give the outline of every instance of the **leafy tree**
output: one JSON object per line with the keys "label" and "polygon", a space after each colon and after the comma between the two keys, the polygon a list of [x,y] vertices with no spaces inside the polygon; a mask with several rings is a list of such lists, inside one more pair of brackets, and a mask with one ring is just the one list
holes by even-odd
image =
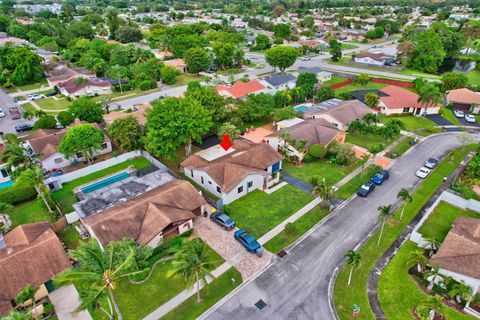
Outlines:
{"label": "leafy tree", "polygon": [[335,40],[332,40],[329,45],[330,45],[330,54],[332,55],[331,59],[334,61],[339,62],[342,57],[342,55],[341,44]]}
{"label": "leafy tree", "polygon": [[330,99],[334,98],[335,97],[335,93],[334,90],[327,86],[322,86],[317,93],[317,100],[320,102]]}
{"label": "leafy tree", "polygon": [[357,251],[353,250],[349,250],[345,255],[346,260],[347,264],[351,266],[351,268],[348,279],[347,285],[350,286],[352,276],[354,268],[358,268],[359,265],[361,260],[361,256],[360,255]]}
{"label": "leafy tree", "polygon": [[363,118],[362,119],[365,123],[365,124],[369,125],[374,124],[376,125],[379,121],[379,116],[375,113],[372,112],[365,114]]}
{"label": "leafy tree", "polygon": [[37,165],[36,165],[31,168],[25,170],[21,172],[19,177],[16,179],[15,184],[22,185],[33,185],[37,193],[41,198],[47,208],[48,212],[51,213],[53,212],[50,205],[50,195],[48,187],[43,183],[44,177],[42,169]]}
{"label": "leafy tree", "polygon": [[429,29],[420,33],[412,38],[415,48],[409,56],[407,66],[420,71],[431,73],[435,73],[445,58],[446,54],[441,40],[438,34],[433,30]]}
{"label": "leafy tree", "polygon": [[322,159],[326,156],[327,152],[327,150],[325,146],[320,144],[315,144],[311,145],[307,153],[315,159]]}
{"label": "leafy tree", "polygon": [[37,319],[36,306],[35,296],[36,292],[40,289],[37,287],[33,287],[29,284],[27,284],[23,290],[16,296],[15,300],[17,304],[23,304],[30,300],[32,303],[34,312],[32,312],[32,317]]}
{"label": "leafy tree", "polygon": [[371,108],[375,108],[378,107],[378,106],[380,99],[379,95],[373,92],[370,92],[366,94],[364,98],[365,98],[365,104]]}
{"label": "leafy tree", "polygon": [[124,26],[119,28],[119,29],[115,31],[115,39],[120,42],[123,43],[139,42],[143,39],[143,35],[139,29],[137,28],[132,27],[128,26]]}
{"label": "leafy tree", "polygon": [[160,100],[153,101],[153,108],[147,112],[147,133],[145,137],[145,148],[157,156],[164,157],[171,160],[175,160],[177,156],[177,150],[181,145],[185,145],[185,153],[188,157],[191,153],[191,148],[192,140],[200,142],[203,134],[207,133],[213,125],[211,112],[205,108],[196,100],[189,98],[169,98],[171,97]]}
{"label": "leafy tree", "polygon": [[194,240],[186,242],[182,247],[175,252],[172,268],[169,276],[181,278],[185,283],[189,289],[193,288],[196,284],[196,299],[197,303],[201,303],[200,290],[200,280],[205,284],[203,285],[208,285],[208,280],[213,279],[212,271],[216,262],[213,259],[209,250],[205,243],[198,239],[194,239]]}
{"label": "leafy tree", "polygon": [[214,44],[213,45],[213,52],[215,56],[215,61],[221,68],[223,70],[226,68],[233,66],[233,62],[234,56],[236,50],[236,46],[234,44],[230,43],[216,43]]}
{"label": "leafy tree", "polygon": [[271,48],[271,44],[270,40],[268,36],[264,34],[260,34],[256,36],[255,41],[255,46],[254,46],[250,49],[254,51],[257,50],[265,50]]}
{"label": "leafy tree", "polygon": [[302,72],[304,73],[300,73],[297,79],[296,84],[297,87],[303,87],[308,97],[311,97],[314,93],[317,83],[318,85],[318,80],[316,75],[315,73],[307,72]]}
{"label": "leafy tree", "polygon": [[445,50],[447,58],[457,54],[459,49],[463,47],[465,43],[465,38],[460,32],[453,31],[443,22],[436,22],[431,24],[431,29],[435,31],[439,37],[442,43],[443,49]]}
{"label": "leafy tree", "polygon": [[442,75],[441,80],[441,91],[444,92],[455,89],[462,88],[466,87],[468,83],[468,78],[465,74],[458,72],[447,72]]}
{"label": "leafy tree", "polygon": [[398,198],[400,198],[403,202],[402,210],[400,216],[400,220],[402,220],[404,212],[407,202],[412,202],[412,197],[409,192],[408,189],[404,188],[403,188],[398,192],[397,197]]}
{"label": "leafy tree", "polygon": [[274,37],[276,38],[280,38],[285,39],[289,38],[292,32],[290,24],[280,23],[279,23],[275,25],[273,30],[274,32]]}
{"label": "leafy tree", "polygon": [[272,115],[272,113],[275,108],[275,102],[270,94],[261,93],[254,95],[248,95],[246,99],[239,104],[237,111],[241,119],[248,122],[268,118]]}
{"label": "leafy tree", "polygon": [[197,101],[212,114],[212,119],[215,124],[218,124],[224,120],[226,115],[226,102],[225,98],[218,94],[215,87],[209,86],[202,86],[196,81],[191,81],[188,85],[185,95],[188,99],[189,98],[193,99]]}
{"label": "leafy tree", "polygon": [[169,66],[165,66],[161,69],[160,74],[160,76],[164,83],[171,85],[175,83],[177,76],[181,75],[180,74],[180,72],[177,68]]}
{"label": "leafy tree", "polygon": [[72,123],[75,119],[74,115],[71,112],[67,111],[62,111],[58,113],[57,118],[60,124],[64,127],[66,127]]}
{"label": "leafy tree", "polygon": [[240,131],[235,125],[230,122],[226,122],[222,124],[223,125],[219,128],[218,133],[219,137],[224,137],[222,136],[227,135],[229,136],[231,140],[233,140],[239,137],[240,133]]}
{"label": "leafy tree", "polygon": [[110,39],[113,39],[117,30],[120,26],[122,21],[117,15],[117,13],[113,10],[111,10],[107,12],[106,17],[106,24],[108,27],[109,31],[109,35]]}
{"label": "leafy tree", "polygon": [[375,27],[375,29],[369,30],[366,32],[365,37],[368,39],[376,39],[381,38],[383,37],[385,32],[384,28],[379,26],[380,27]]}
{"label": "leafy tree", "polygon": [[34,129],[54,129],[56,126],[56,121],[55,117],[46,115],[48,116],[43,116],[38,119],[34,124]]}
{"label": "leafy tree", "polygon": [[187,50],[192,48],[205,47],[207,41],[203,37],[196,34],[191,34],[189,35],[180,35],[174,38],[170,43],[171,50],[175,57],[182,58]]}
{"label": "leafy tree", "polygon": [[238,68],[241,68],[243,65],[245,61],[245,53],[242,48],[238,48],[234,51],[233,60],[233,65]]}
{"label": "leafy tree", "polygon": [[184,59],[189,73],[198,73],[204,71],[208,69],[212,63],[212,59],[208,51],[203,48],[198,47],[196,48],[192,48],[186,51],[184,55]]}
{"label": "leafy tree", "polygon": [[275,92],[275,94],[273,96],[275,103],[276,108],[282,108],[287,107],[290,103],[292,98],[290,90],[282,90]]}
{"label": "leafy tree", "polygon": [[282,108],[278,108],[273,111],[273,118],[275,121],[279,121],[296,117],[297,113],[293,107],[284,107]]}
{"label": "leafy tree", "polygon": [[107,133],[114,143],[118,145],[121,149],[127,152],[137,150],[141,147],[141,138],[144,134],[143,127],[139,124],[137,119],[132,116],[127,116],[127,117],[115,120],[109,125],[107,129]]}
{"label": "leafy tree", "polygon": [[11,311],[9,314],[4,317],[1,318],[1,320],[29,320],[33,317],[28,313],[27,313],[20,311]]}
{"label": "leafy tree", "polygon": [[[472,40],[474,40],[478,38],[480,38],[480,20],[470,20],[464,24],[461,30],[462,34],[463,34],[468,38]],[[1,26],[1,22],[0,21],[0,26]],[[1,27],[0,28],[1,31]]]}
{"label": "leafy tree", "polygon": [[361,86],[365,86],[370,82],[372,81],[371,77],[367,74],[359,74],[359,75],[355,77],[354,81],[356,84],[360,84]]}
{"label": "leafy tree", "polygon": [[99,123],[103,121],[103,115],[104,111],[101,105],[96,102],[90,98],[86,97],[81,97],[71,103],[69,107],[69,112],[79,119],[83,121],[91,122],[95,122]]}
{"label": "leafy tree", "polygon": [[63,137],[59,146],[58,147],[59,152],[63,154],[68,158],[74,157],[79,152],[81,152],[83,156],[88,162],[92,162],[93,157],[96,150],[101,150],[104,142],[104,132],[96,128],[89,124],[83,124],[70,128]]}
{"label": "leafy tree", "polygon": [[282,73],[286,68],[287,68],[293,65],[297,59],[298,53],[296,49],[291,47],[283,46],[277,46],[272,48],[265,51],[265,58],[268,64],[275,68],[279,68]]}
{"label": "leafy tree", "polygon": [[380,245],[380,243],[383,233],[386,221],[391,217],[391,205],[383,205],[385,206],[380,206],[378,207],[379,215],[380,220],[381,218],[382,224],[381,229],[378,240],[377,245]]}
{"label": "leafy tree", "polygon": [[15,85],[21,85],[26,83],[39,81],[44,74],[40,65],[41,59],[32,49],[26,46],[19,46],[15,47],[5,46],[0,48],[0,67],[3,71],[0,75],[0,84],[6,85],[6,83],[10,82]]}

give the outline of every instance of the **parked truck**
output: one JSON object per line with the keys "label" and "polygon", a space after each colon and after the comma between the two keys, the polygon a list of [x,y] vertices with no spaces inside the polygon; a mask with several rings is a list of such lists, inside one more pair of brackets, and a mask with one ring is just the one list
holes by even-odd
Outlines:
{"label": "parked truck", "polygon": [[16,120],[21,118],[21,115],[19,110],[17,106],[12,106],[9,108],[9,112],[10,114],[12,119]]}

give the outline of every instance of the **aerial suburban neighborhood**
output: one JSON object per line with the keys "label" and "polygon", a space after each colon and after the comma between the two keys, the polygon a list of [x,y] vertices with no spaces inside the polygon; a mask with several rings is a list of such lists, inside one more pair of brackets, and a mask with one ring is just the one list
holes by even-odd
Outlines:
{"label": "aerial suburban neighborhood", "polygon": [[461,320],[480,319],[480,0],[274,0],[270,1],[154,0],[0,0],[0,320],[190,320],[301,319],[330,320]]}

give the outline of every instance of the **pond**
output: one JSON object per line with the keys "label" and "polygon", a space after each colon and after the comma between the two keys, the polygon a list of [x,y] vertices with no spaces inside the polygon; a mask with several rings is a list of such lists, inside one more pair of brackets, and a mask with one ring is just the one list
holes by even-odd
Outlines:
{"label": "pond", "polygon": [[442,74],[448,72],[455,71],[465,73],[467,73],[474,69],[476,65],[477,64],[473,61],[465,59],[453,58],[446,58],[440,66],[437,73]]}

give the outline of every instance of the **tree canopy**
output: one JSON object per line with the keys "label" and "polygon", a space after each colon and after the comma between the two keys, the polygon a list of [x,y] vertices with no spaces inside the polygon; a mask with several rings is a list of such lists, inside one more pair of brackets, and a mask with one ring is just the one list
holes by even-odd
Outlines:
{"label": "tree canopy", "polygon": [[143,127],[139,124],[137,119],[132,116],[128,116],[124,118],[117,119],[107,127],[107,132],[112,141],[116,144],[123,150],[127,152],[137,150],[141,147],[141,139],[144,133]]}
{"label": "tree canopy", "polygon": [[84,121],[90,122],[94,122],[99,123],[103,121],[103,117],[104,111],[101,105],[97,103],[92,99],[88,97],[81,97],[72,102],[69,107],[69,111],[77,118]]}
{"label": "tree canopy", "polygon": [[288,68],[294,64],[298,56],[298,52],[295,48],[284,46],[278,46],[268,49],[265,53],[265,59],[272,67],[276,68],[278,67],[282,73],[286,68]]}
{"label": "tree canopy", "polygon": [[68,158],[75,156],[79,151],[86,159],[90,161],[93,157],[96,150],[101,150],[104,142],[104,136],[103,131],[94,127],[89,124],[83,124],[70,128],[66,133],[62,139],[60,144],[58,148],[59,152],[63,154]]}

